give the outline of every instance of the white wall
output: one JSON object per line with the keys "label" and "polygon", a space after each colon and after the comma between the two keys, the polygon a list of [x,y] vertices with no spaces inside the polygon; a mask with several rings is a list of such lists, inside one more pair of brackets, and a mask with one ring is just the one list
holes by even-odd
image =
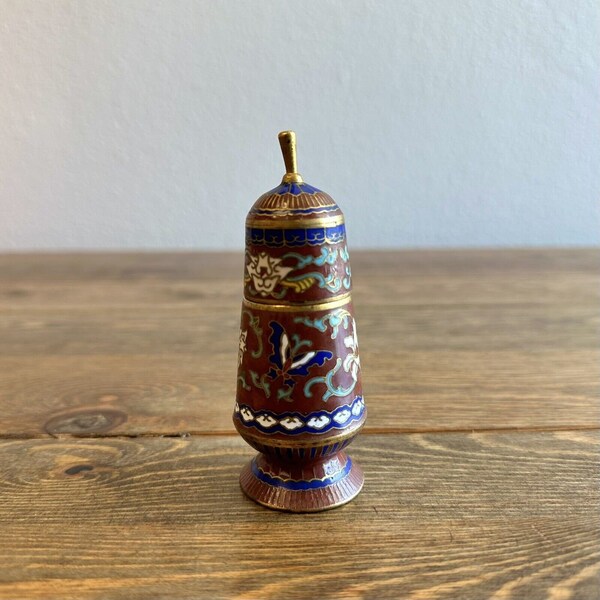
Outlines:
{"label": "white wall", "polygon": [[600,227],[600,34],[600,4],[595,0],[287,0],[214,1],[210,0],[0,0],[0,249],[69,248],[242,248],[244,214],[258,195],[278,184],[283,171],[276,135],[280,129],[295,128],[299,139],[299,167],[306,181],[331,193],[346,211],[351,247],[513,245],[578,245],[598,243]]}

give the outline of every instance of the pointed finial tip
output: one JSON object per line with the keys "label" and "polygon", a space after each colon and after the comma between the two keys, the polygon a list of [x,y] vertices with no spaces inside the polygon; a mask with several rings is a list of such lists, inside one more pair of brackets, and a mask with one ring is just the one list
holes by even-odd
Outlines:
{"label": "pointed finial tip", "polygon": [[284,183],[300,183],[303,181],[301,176],[297,171],[296,144],[296,136],[295,131],[287,130],[279,133],[278,137],[286,169],[286,173],[281,181]]}

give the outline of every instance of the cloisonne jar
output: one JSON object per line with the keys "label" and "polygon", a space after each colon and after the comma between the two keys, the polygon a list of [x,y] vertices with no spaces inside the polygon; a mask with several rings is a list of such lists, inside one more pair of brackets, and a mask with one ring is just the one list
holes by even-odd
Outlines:
{"label": "cloisonne jar", "polygon": [[351,302],[351,274],[343,213],[329,195],[303,182],[296,168],[295,133],[282,131],[279,136],[287,172],[279,186],[260,197],[251,208],[246,221],[246,246],[236,400],[233,419],[237,432],[260,453],[244,467],[240,477],[241,488],[253,500],[270,508],[299,512],[321,511],[344,504],[358,494],[363,484],[363,473],[344,451],[365,423],[366,409],[362,394],[356,325]]}

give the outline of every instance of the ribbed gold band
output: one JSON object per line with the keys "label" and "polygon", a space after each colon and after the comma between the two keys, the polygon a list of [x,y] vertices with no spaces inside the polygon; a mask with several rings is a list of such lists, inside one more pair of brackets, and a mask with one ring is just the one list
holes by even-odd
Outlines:
{"label": "ribbed gold band", "polygon": [[329,301],[310,304],[295,305],[285,304],[270,304],[253,302],[245,298],[243,300],[243,304],[247,307],[256,310],[272,310],[282,312],[310,312],[327,310],[340,307],[350,302],[352,294],[348,293]]}

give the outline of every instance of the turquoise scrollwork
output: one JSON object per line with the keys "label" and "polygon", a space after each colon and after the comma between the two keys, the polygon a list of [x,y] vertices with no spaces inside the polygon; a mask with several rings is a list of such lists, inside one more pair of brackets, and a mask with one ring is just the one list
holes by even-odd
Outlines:
{"label": "turquoise scrollwork", "polygon": [[[244,309],[241,316],[248,316],[248,326],[254,334],[256,342],[256,347],[251,352],[251,356],[256,359],[261,357],[263,352],[262,330],[259,317]],[[250,370],[249,372],[252,384],[257,388],[263,390],[267,398],[270,396],[270,387],[265,375],[261,377],[254,371]],[[238,362],[241,369],[243,362],[244,353],[248,350],[248,329],[241,329],[239,340],[239,351]],[[238,374],[238,381],[244,390],[250,391],[251,387],[246,378],[246,374],[244,370],[240,370]]]}
{"label": "turquoise scrollwork", "polygon": [[301,275],[287,278],[286,284],[297,282],[302,288],[302,282],[310,282],[311,287],[315,281],[318,282],[318,286],[323,289],[327,289],[329,292],[336,293],[342,288],[342,280],[333,273],[332,273],[325,277],[320,272],[310,272]]}
{"label": "turquoise scrollwork", "polygon": [[257,344],[257,348],[251,352],[252,358],[258,358],[262,355],[263,349],[262,335],[263,331],[260,325],[260,321],[258,316],[254,315],[249,311],[244,309],[241,313],[247,315],[249,319],[249,326],[252,330],[255,335],[256,340]]}
{"label": "turquoise scrollwork", "polygon": [[309,327],[314,328],[323,333],[327,330],[328,323],[332,328],[331,339],[336,339],[341,325],[346,329],[348,328],[349,319],[352,318],[350,312],[343,308],[339,308],[319,318],[312,319],[308,317],[298,317],[294,318],[294,322],[303,324]]}
{"label": "turquoise scrollwork", "polygon": [[345,268],[346,277],[343,278],[343,285],[346,290],[350,289],[351,285],[351,270],[349,265],[348,264]]}
{"label": "turquoise scrollwork", "polygon": [[250,391],[251,387],[246,381],[245,373],[241,372],[237,379],[244,390],[249,391]]}
{"label": "turquoise scrollwork", "polygon": [[349,386],[345,387],[341,386],[342,385],[335,386],[333,382],[333,378],[341,368],[342,364],[342,359],[338,358],[333,369],[323,376],[314,377],[307,382],[304,387],[304,392],[307,397],[312,397],[311,387],[317,383],[321,383],[325,384],[327,388],[322,397],[322,401],[327,401],[331,396],[342,397],[346,396],[351,393],[356,385],[357,381],[353,380]]}
{"label": "turquoise scrollwork", "polygon": [[[325,289],[332,293],[337,293],[343,288],[349,290],[351,285],[350,272],[350,268],[346,264],[345,269],[346,276],[342,278],[337,276],[335,272],[331,273],[325,277],[322,273],[316,272],[310,272],[295,276],[288,276],[281,282],[284,287],[293,287],[296,292],[302,292],[309,288],[316,282],[321,289]],[[348,263],[349,257],[347,246],[342,248],[321,248],[319,256],[305,255],[293,252],[287,253],[282,257],[283,260],[290,259],[294,259],[298,262],[292,270],[293,272],[311,265],[319,267],[327,265],[334,266],[339,256],[344,263]]]}
{"label": "turquoise scrollwork", "polygon": [[267,375],[263,373],[260,377],[254,370],[249,370],[253,385],[258,389],[262,389],[264,393],[266,398],[270,398],[271,393],[269,381],[268,383],[267,379]]}
{"label": "turquoise scrollwork", "polygon": [[[360,368],[360,359],[358,353],[358,343],[354,319],[352,319],[352,331],[344,339],[344,345],[348,348],[349,352],[344,358],[337,358],[335,366],[324,376],[317,376],[310,379],[304,386],[304,392],[307,397],[312,397],[313,394],[311,388],[317,384],[324,384],[326,389],[322,397],[322,401],[327,401],[331,396],[342,397],[346,396],[353,391],[358,381],[358,375]],[[348,329],[349,319],[347,316],[344,320],[344,315],[329,313],[333,316],[334,320],[328,315],[310,326],[314,326],[318,329],[324,324],[326,320],[331,324],[336,323],[338,328],[342,322],[345,329]],[[351,376],[352,381],[348,386],[336,385],[333,380],[336,374],[342,369]],[[336,330],[332,333],[332,337],[337,336],[338,331]]]}
{"label": "turquoise scrollwork", "polygon": [[[332,248],[334,249],[323,247],[321,251],[320,255],[316,256],[299,254],[294,252],[287,253],[281,258],[285,259],[289,258],[296,259],[298,262],[295,268],[298,269],[303,268],[312,264],[318,266],[322,266],[326,264],[332,265],[336,262],[338,255],[338,248]],[[342,252],[340,252],[340,257],[342,256]]]}

